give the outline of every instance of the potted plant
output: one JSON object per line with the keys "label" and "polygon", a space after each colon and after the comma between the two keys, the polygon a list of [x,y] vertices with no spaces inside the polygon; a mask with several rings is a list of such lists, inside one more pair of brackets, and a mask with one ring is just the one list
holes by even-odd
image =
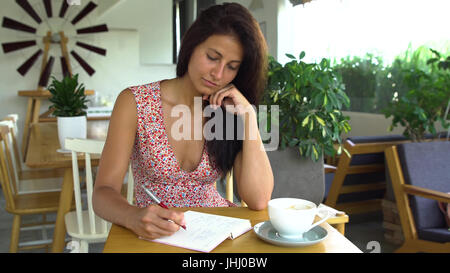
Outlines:
{"label": "potted plant", "polygon": [[403,81],[409,90],[403,96],[395,97],[383,111],[386,117],[393,117],[389,131],[395,127],[400,125],[405,127],[403,134],[407,137],[416,142],[420,142],[424,140],[427,133],[431,133],[434,137],[438,134],[434,123],[440,122],[443,128],[448,129],[450,126],[448,119],[448,110],[450,103],[450,73],[448,64],[450,57],[443,59],[438,51],[431,50],[437,57],[431,58],[427,61],[428,68],[427,70],[416,67],[405,70]]}
{"label": "potted plant", "polygon": [[[344,105],[349,107],[350,100],[345,93],[341,78],[330,66],[330,62],[325,58],[319,63],[307,63],[302,61],[306,52],[301,52],[298,60],[290,54],[285,55],[292,60],[283,66],[270,56],[267,89],[263,98],[262,105],[279,105],[279,123],[273,127],[279,127],[280,148],[276,151],[268,153],[274,172],[284,172],[284,177],[275,177],[281,181],[276,181],[273,196],[297,196],[304,193],[306,197],[317,203],[322,201],[324,190],[324,176],[323,155],[335,156],[345,150],[342,145],[341,132],[347,132],[351,129],[348,122],[349,118],[344,116],[341,110]],[[269,111],[268,116],[272,115]]]}
{"label": "potted plant", "polygon": [[79,138],[87,138],[87,121],[86,116],[87,102],[87,98],[84,92],[85,90],[84,85],[78,83],[78,74],[72,77],[68,76],[64,77],[62,81],[58,81],[55,77],[52,76],[52,81],[48,88],[49,92],[53,95],[49,99],[52,104],[48,108],[53,110],[53,115],[57,117],[58,135],[61,147],[61,151],[65,151],[64,145],[64,141],[66,137]]}

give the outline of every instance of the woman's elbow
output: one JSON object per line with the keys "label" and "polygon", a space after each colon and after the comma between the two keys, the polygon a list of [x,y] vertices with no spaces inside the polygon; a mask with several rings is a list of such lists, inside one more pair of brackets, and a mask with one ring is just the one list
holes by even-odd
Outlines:
{"label": "woman's elbow", "polygon": [[248,205],[248,208],[252,210],[258,211],[266,209],[267,205],[267,203],[261,203],[263,202],[259,203]]}
{"label": "woman's elbow", "polygon": [[267,207],[270,200],[270,196],[267,197],[258,199],[259,200],[253,200],[252,202],[248,202],[247,205],[249,209],[254,210],[260,211],[261,210],[265,210]]}

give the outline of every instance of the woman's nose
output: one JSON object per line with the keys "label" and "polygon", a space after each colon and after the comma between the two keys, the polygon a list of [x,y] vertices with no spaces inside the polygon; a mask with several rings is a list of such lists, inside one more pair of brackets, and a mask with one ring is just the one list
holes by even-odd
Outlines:
{"label": "woman's nose", "polygon": [[224,65],[220,64],[217,65],[212,69],[211,74],[214,78],[214,79],[218,80],[222,78],[223,77],[224,69]]}

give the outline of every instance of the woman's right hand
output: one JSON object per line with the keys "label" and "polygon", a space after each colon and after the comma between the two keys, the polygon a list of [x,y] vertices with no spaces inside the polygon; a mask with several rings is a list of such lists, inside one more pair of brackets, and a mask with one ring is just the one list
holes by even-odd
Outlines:
{"label": "woman's right hand", "polygon": [[134,208],[138,210],[131,214],[127,220],[126,226],[139,236],[148,239],[155,239],[163,236],[167,236],[171,235],[177,231],[181,225],[185,225],[184,214],[185,213],[181,212],[163,208],[157,205],[150,205],[149,207],[143,208]]}

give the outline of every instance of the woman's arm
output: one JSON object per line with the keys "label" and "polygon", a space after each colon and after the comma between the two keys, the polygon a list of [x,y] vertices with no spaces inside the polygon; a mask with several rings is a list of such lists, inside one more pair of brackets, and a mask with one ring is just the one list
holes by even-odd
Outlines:
{"label": "woman's arm", "polygon": [[183,213],[164,209],[154,205],[147,208],[138,208],[129,204],[126,199],[121,194],[121,189],[124,177],[128,169],[129,161],[133,148],[137,126],[137,114],[135,98],[131,91],[127,89],[121,92],[116,101],[109,125],[107,137],[100,161],[93,194],[93,204],[95,212],[101,217],[106,220],[128,228],[132,230],[137,234],[144,237],[153,239],[165,235],[169,235],[178,230],[179,226],[164,219],[169,219],[179,224],[184,224]]}
{"label": "woman's arm", "polygon": [[274,180],[270,162],[263,146],[257,124],[257,115],[253,107],[237,88],[233,84],[226,87],[209,96],[204,96],[204,99],[210,100],[210,105],[224,105],[226,110],[238,115],[244,120],[244,134],[243,147],[236,157],[233,167],[234,177],[235,177],[239,195],[247,204],[250,209],[261,210],[266,208],[271,197],[274,184]]}
{"label": "woman's arm", "polygon": [[243,142],[243,147],[236,157],[233,167],[234,175],[238,189],[239,196],[245,201],[250,209],[261,210],[266,208],[269,200],[270,200],[274,185],[274,180],[271,166],[267,155],[264,149],[257,125],[257,116],[252,107],[252,110],[248,111],[245,115],[244,129],[245,135]]}

